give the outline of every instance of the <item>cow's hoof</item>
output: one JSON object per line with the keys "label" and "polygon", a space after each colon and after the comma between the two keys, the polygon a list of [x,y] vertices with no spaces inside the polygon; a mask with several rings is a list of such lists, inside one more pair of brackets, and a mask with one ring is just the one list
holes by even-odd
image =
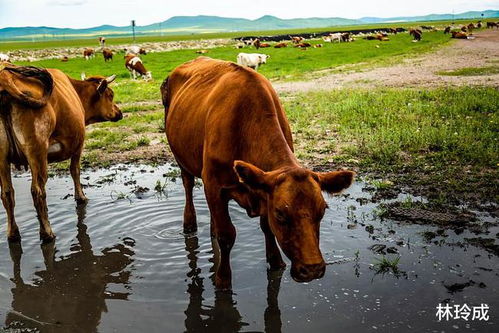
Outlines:
{"label": "cow's hoof", "polygon": [[216,277],[215,280],[215,286],[217,291],[228,291],[232,289],[231,285],[231,281],[227,279],[222,279],[218,277]]}
{"label": "cow's hoof", "polygon": [[53,242],[57,236],[53,233],[48,234],[44,232],[40,232],[40,240],[41,240],[43,244],[47,244]]}
{"label": "cow's hoof", "polygon": [[16,243],[21,241],[21,237],[18,229],[17,229],[10,235],[8,235],[8,242],[12,243]]}

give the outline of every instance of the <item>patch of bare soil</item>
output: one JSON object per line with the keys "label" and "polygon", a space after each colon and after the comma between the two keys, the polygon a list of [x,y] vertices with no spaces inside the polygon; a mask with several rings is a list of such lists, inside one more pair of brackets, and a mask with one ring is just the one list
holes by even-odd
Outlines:
{"label": "patch of bare soil", "polygon": [[372,69],[363,72],[331,74],[315,79],[304,81],[274,83],[274,88],[280,93],[295,93],[319,90],[328,90],[346,87],[371,87],[376,86],[399,87],[425,87],[485,85],[499,87],[499,74],[475,76],[451,76],[439,75],[438,72],[455,70],[470,67],[485,67],[499,61],[499,30],[486,30],[474,35],[475,39],[457,40],[449,45],[433,53],[407,60],[397,65]]}

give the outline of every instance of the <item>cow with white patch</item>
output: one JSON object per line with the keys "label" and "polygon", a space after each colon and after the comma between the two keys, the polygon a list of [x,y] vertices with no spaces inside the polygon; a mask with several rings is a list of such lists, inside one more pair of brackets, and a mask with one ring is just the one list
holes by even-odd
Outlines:
{"label": "cow with white patch", "polygon": [[125,66],[130,72],[131,77],[135,80],[137,76],[141,76],[144,80],[148,80],[152,79],[152,75],[150,71],[147,71],[142,62],[142,61],[137,55],[133,54],[127,54],[125,57]]}
{"label": "cow with white patch", "polygon": [[147,53],[145,49],[135,45],[136,46],[130,46],[130,47],[126,49],[127,53],[132,53],[138,55],[146,55]]}
{"label": "cow with white patch", "polygon": [[338,41],[339,44],[342,40],[342,34],[340,33],[332,33],[329,36],[332,44],[334,41]]}
{"label": "cow with white patch", "polygon": [[255,53],[239,53],[237,57],[237,64],[241,65],[242,66],[246,66],[252,68],[257,71],[259,66],[266,63],[267,59],[270,58],[270,55]]}

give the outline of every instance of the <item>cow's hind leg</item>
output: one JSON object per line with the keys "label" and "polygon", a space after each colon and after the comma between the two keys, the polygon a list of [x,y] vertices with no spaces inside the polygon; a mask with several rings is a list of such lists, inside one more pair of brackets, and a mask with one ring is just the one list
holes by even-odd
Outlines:
{"label": "cow's hind leg", "polygon": [[0,161],[0,176],[1,198],[7,214],[7,237],[10,242],[15,242],[20,240],[20,235],[18,227],[15,221],[14,213],[15,201],[15,196],[14,189],[12,185],[11,177],[10,162],[9,164],[6,158]]}
{"label": "cow's hind leg", "polygon": [[74,183],[75,195],[75,199],[78,204],[86,203],[88,200],[84,194],[80,180],[80,161],[81,151],[80,151],[71,157],[70,172]]}
{"label": "cow's hind leg", "polygon": [[40,225],[40,238],[45,244],[51,241],[56,237],[52,231],[48,217],[48,212],[46,200],[46,193],[45,186],[48,178],[47,169],[48,164],[47,159],[47,153],[46,149],[40,148],[35,151],[30,149],[26,154],[32,175],[32,180],[31,191],[38,218]]}
{"label": "cow's hind leg", "polygon": [[226,290],[231,288],[231,278],[230,253],[236,238],[236,230],[230,219],[228,208],[228,196],[221,190],[219,186],[211,186],[205,182],[205,192],[211,216],[212,229],[219,245],[220,253],[220,263],[215,275],[215,285],[217,289]]}
{"label": "cow's hind leg", "polygon": [[184,218],[183,225],[184,233],[189,233],[197,231],[196,213],[193,201],[194,176],[193,176],[183,169],[181,169],[181,175],[185,192],[186,200],[184,210]]}
{"label": "cow's hind leg", "polygon": [[266,254],[266,260],[269,265],[271,270],[277,270],[285,267],[286,265],[283,260],[277,245],[275,237],[271,231],[269,225],[267,216],[260,216],[260,226],[265,236]]}

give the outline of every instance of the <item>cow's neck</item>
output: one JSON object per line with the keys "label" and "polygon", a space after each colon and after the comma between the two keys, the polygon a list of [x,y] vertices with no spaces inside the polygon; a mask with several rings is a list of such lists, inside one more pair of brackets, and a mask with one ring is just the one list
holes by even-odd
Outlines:
{"label": "cow's neck", "polygon": [[89,83],[85,81],[78,80],[70,78],[70,81],[79,97],[84,109],[85,125],[89,124],[92,117],[92,108],[90,107],[89,88]]}
{"label": "cow's neck", "polygon": [[281,128],[276,120],[275,128],[269,128],[269,126],[264,126],[258,136],[252,135],[254,139],[250,144],[251,148],[249,151],[248,162],[252,163],[265,171],[270,171],[282,168],[296,167],[300,167],[300,166],[293,152],[289,146],[283,133]]}

